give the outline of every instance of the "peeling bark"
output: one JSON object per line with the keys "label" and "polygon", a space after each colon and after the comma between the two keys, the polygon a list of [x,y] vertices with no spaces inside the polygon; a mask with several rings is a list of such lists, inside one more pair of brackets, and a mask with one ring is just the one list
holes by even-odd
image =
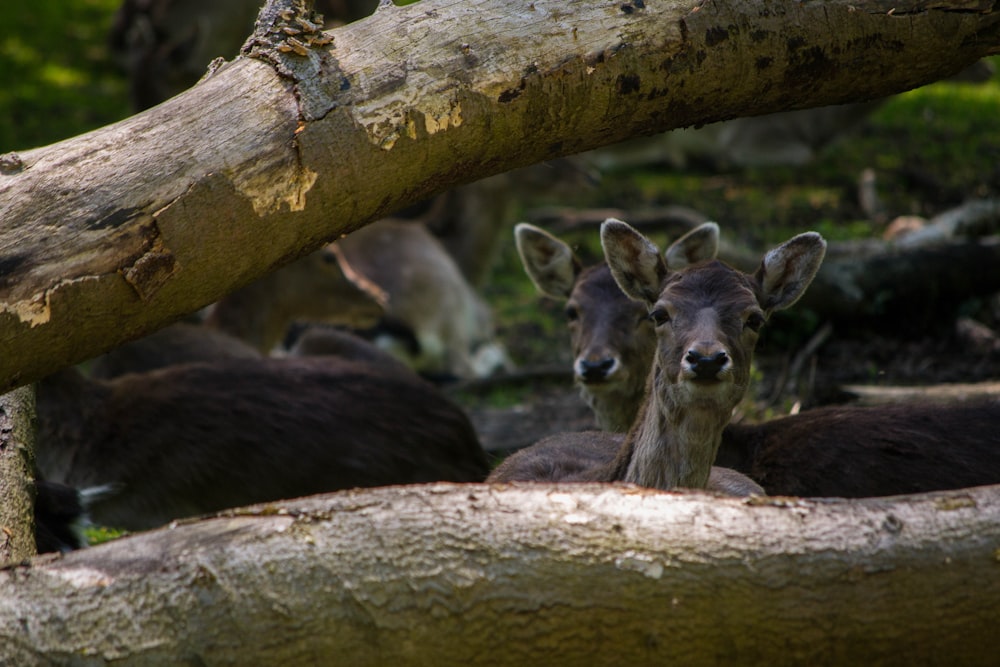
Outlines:
{"label": "peeling bark", "polygon": [[6,353],[0,361],[0,387],[15,387],[154,330],[335,237],[449,187],[520,166],[641,135],[739,116],[876,98],[950,75],[1000,47],[1000,15],[990,2],[893,2],[832,0],[827,2],[741,1],[600,2],[544,0],[518,5],[491,0],[456,3],[428,0],[405,7],[384,5],[372,17],[328,32],[317,32],[300,0],[278,0],[268,5],[241,57],[216,69],[192,90],[120,123],[47,147],[4,156],[0,165],[0,337]]}
{"label": "peeling bark", "polygon": [[702,493],[670,493],[609,485],[436,485],[345,492],[235,511],[224,517],[186,523],[0,572],[0,660],[6,664],[319,664],[331,661],[354,665],[612,665],[715,664],[830,665],[995,664],[996,601],[1000,595],[1000,487],[873,500],[725,499]]}

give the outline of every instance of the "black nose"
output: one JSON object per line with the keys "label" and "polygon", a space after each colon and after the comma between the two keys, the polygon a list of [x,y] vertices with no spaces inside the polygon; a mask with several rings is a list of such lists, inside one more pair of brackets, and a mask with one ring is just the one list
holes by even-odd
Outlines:
{"label": "black nose", "polygon": [[728,362],[728,354],[724,351],[720,351],[710,355],[703,355],[691,349],[686,355],[685,359],[691,370],[695,375],[695,379],[702,380],[716,379],[719,372],[725,367]]}
{"label": "black nose", "polygon": [[598,361],[581,360],[579,364],[582,378],[586,381],[597,381],[605,379],[608,373],[615,364],[614,358],[606,358]]}

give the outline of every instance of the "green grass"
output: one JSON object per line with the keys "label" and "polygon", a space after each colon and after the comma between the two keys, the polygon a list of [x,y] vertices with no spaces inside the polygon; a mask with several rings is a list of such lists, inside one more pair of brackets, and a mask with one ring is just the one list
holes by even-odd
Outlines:
{"label": "green grass", "polygon": [[125,530],[100,526],[91,526],[84,529],[87,542],[90,546],[95,546],[118,538],[129,534]]}

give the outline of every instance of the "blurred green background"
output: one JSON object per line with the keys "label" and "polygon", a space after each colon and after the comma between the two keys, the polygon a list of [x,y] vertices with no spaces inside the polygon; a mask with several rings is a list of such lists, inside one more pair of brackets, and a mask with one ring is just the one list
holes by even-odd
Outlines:
{"label": "blurred green background", "polygon": [[123,73],[111,62],[106,42],[112,16],[120,0],[37,0],[33,2],[0,2],[0,153],[48,144],[113,122],[129,115],[126,80]]}

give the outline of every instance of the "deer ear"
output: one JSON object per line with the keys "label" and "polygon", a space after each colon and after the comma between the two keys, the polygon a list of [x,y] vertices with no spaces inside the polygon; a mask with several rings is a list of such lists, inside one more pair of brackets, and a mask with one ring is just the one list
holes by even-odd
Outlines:
{"label": "deer ear", "polygon": [[719,225],[714,222],[706,222],[686,233],[669,246],[664,254],[668,269],[674,271],[705,260],[713,259],[717,256],[719,245]]}
{"label": "deer ear", "polygon": [[783,309],[792,305],[800,298],[814,278],[825,256],[826,242],[818,233],[808,232],[796,236],[768,252],[754,275],[759,303],[766,312]]}
{"label": "deer ear", "polygon": [[[370,300],[372,304],[381,310],[378,316],[384,315],[389,303],[389,294],[375,282],[364,275],[354,266],[348,257],[348,253],[334,242],[329,244],[322,250],[324,262],[333,270],[339,271],[343,280],[350,284],[359,291],[358,302],[366,298]],[[357,306],[357,303],[347,303],[344,310],[348,310],[350,306]]]}
{"label": "deer ear", "polygon": [[517,249],[526,272],[538,291],[546,296],[557,299],[565,299],[569,297],[581,269],[582,264],[569,245],[541,229],[527,223],[520,223],[515,226],[515,240]]}
{"label": "deer ear", "polygon": [[608,219],[601,225],[601,239],[606,259],[612,275],[622,291],[631,299],[652,305],[659,297],[663,283],[668,274],[667,266],[656,245],[628,224],[617,219]]}

